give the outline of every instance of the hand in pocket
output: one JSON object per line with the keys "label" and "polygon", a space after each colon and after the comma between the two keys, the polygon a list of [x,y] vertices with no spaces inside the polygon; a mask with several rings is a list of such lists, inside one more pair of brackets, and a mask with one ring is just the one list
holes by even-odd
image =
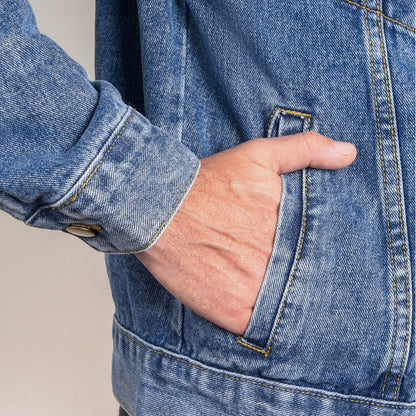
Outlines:
{"label": "hand in pocket", "polygon": [[336,142],[312,131],[284,137],[252,140],[201,160],[201,168],[196,181],[169,225],[156,244],[147,250],[135,255],[162,285],[186,306],[207,319],[232,332],[242,335],[247,326],[261,286],[272,250],[280,203],[282,188],[280,174],[308,167],[327,169],[336,169],[346,167],[355,159],[356,151],[352,143]]}

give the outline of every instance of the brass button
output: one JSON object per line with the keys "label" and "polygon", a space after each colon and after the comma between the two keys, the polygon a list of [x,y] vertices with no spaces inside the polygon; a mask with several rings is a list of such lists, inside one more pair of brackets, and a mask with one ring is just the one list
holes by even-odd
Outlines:
{"label": "brass button", "polygon": [[74,235],[87,238],[94,237],[97,233],[92,229],[85,226],[73,225],[69,225],[66,229],[67,232]]}

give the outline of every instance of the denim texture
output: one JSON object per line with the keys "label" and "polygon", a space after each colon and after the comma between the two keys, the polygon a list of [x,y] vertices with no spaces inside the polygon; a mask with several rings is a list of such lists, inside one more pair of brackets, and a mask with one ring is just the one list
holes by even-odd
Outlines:
{"label": "denim texture", "polygon": [[169,222],[196,176],[199,165],[198,158],[174,136],[150,123],[146,118],[126,104],[115,87],[105,81],[90,82],[84,70],[50,39],[39,33],[29,4],[22,0],[1,0],[0,5],[0,42],[1,48],[0,71],[0,131],[2,142],[0,153],[0,205],[5,211],[32,226],[65,231],[66,227],[73,224],[81,224],[99,231],[94,238],[83,239],[94,248],[108,253],[139,251],[151,246]]}
{"label": "denim texture", "polygon": [[[29,5],[24,1],[1,0],[0,121],[0,196],[2,209],[33,226],[63,230],[72,223],[94,226],[97,235],[84,241],[107,254],[106,261],[116,309],[114,322],[113,387],[115,396],[129,415],[358,415],[414,415],[415,411],[414,277],[415,263],[415,5],[413,0],[301,0],[297,1],[97,0],[96,37],[96,79],[101,81],[89,82],[83,70],[49,39],[38,33]],[[334,139],[354,142],[359,153],[353,165],[341,170],[306,169],[283,175],[283,191],[273,250],[249,326],[240,338],[199,317],[170,295],[132,254],[114,254],[142,250],[154,243],[172,217],[195,179],[201,158],[256,137],[282,136],[312,129]]]}

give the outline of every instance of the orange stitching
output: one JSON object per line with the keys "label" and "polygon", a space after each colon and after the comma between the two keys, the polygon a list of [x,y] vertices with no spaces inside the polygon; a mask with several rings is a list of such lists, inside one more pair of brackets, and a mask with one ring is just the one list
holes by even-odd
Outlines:
{"label": "orange stitching", "polygon": [[65,203],[57,207],[53,207],[50,209],[55,210],[60,209],[68,205],[76,200],[79,195],[95,174],[106,158],[120,137],[129,124],[133,117],[136,111],[134,108],[129,118],[126,122],[122,129],[117,136],[110,147],[107,151],[104,156],[91,174],[82,186],[75,194],[72,198]]}
{"label": "orange stitching", "polygon": [[[389,366],[384,379],[382,390],[382,398],[384,398],[386,384],[391,371],[394,357],[395,344],[395,340],[397,332],[397,294],[396,285],[394,285],[395,297],[395,301],[394,332],[394,336],[392,342],[392,346],[391,357],[389,362]],[[384,49],[383,41],[381,37],[380,28],[379,15],[377,21],[378,26],[383,58],[383,64],[385,76],[386,76],[385,66]],[[390,124],[392,121],[391,116],[389,94],[387,80],[386,82],[387,93],[390,116]],[[377,0],[377,11],[379,8],[379,1]],[[394,138],[393,140],[393,147],[394,145]],[[391,128],[393,128],[391,123]]]}
{"label": "orange stitching", "polygon": [[293,273],[292,273],[287,291],[278,319],[275,326],[273,334],[271,339],[270,344],[265,354],[266,358],[270,353],[271,349],[277,330],[281,318],[287,301],[297,268],[300,257],[302,251],[305,234],[306,229],[307,209],[307,194],[308,190],[307,185],[308,185],[307,178],[307,170],[305,170],[305,205],[303,219],[303,225],[301,241],[296,261],[294,267]]}
{"label": "orange stitching", "polygon": [[265,355],[266,358],[268,356],[267,351],[266,351],[263,349],[258,348],[250,345],[251,344],[248,344],[241,340],[243,339],[239,337],[237,337],[237,342],[242,345],[248,348],[252,349]]}
{"label": "orange stitching", "polygon": [[269,130],[271,122],[274,116],[277,111],[281,111],[283,113],[287,113],[296,115],[309,118],[308,119],[310,125],[311,115],[311,114],[304,113],[296,111],[284,109],[279,107],[276,107],[273,111],[270,117],[267,125],[267,131]]}
{"label": "orange stitching", "polygon": [[[379,112],[376,88],[375,79],[373,53],[372,44],[367,14],[367,9],[365,12],[365,17],[369,42],[372,78],[373,84],[378,129],[379,139],[379,145],[383,176],[383,182],[385,197],[385,206],[387,223],[389,240],[390,254],[392,266],[393,278],[393,284],[395,305],[394,312],[394,326],[392,344],[392,352],[388,370],[386,374],[382,390],[382,399],[384,396],[384,392],[388,375],[389,375],[392,365],[396,339],[397,329],[397,293],[395,271],[394,258],[393,254],[391,232],[389,215],[386,176],[384,159]],[[366,0],[364,0],[364,4],[366,4]]]}
{"label": "orange stitching", "polygon": [[[307,170],[305,170],[305,206],[303,219],[304,219],[302,235],[301,242],[299,250],[292,275],[291,276],[287,292],[284,300],[283,305],[276,324],[274,330],[269,346],[267,350],[255,347],[242,341],[241,337],[237,337],[237,342],[242,345],[246,347],[261,353],[267,358],[270,353],[271,349],[283,311],[289,294],[293,279],[297,269],[297,265],[299,260],[303,245],[304,238],[306,226],[307,195]],[[269,119],[267,130],[269,130],[272,119],[275,113],[279,110],[283,113],[287,113],[296,115],[308,118],[308,125],[306,130],[309,130],[312,115],[291,110],[287,110],[276,106]]]}
{"label": "orange stitching", "polygon": [[4,208],[9,211],[13,212],[19,215],[23,216],[26,215],[16,210],[12,209],[5,205],[1,203],[0,202],[0,206]]}
{"label": "orange stitching", "polygon": [[[169,220],[177,206],[178,206],[183,196],[186,192],[195,177],[199,167],[201,163],[198,163],[194,170],[192,175],[176,202],[164,221],[150,241],[145,245],[139,248],[131,250],[125,251],[113,251],[110,253],[122,253],[129,254],[141,250],[145,249],[151,245],[160,233],[163,228]],[[104,161],[120,137],[131,121],[136,111],[133,107],[132,114],[126,122],[122,129],[115,139],[110,147],[100,162],[86,181],[82,186],[70,200],[63,204],[57,207],[50,208],[54,210],[60,209],[66,206],[75,201],[81,192],[85,187],[97,171],[100,166]],[[99,227],[98,225],[93,227]],[[28,225],[33,225],[29,223]]]}
{"label": "orange stitching", "polygon": [[192,175],[181,194],[174,205],[172,209],[169,213],[165,220],[156,232],[156,233],[150,241],[144,246],[137,249],[126,251],[124,251],[125,254],[129,254],[140,250],[143,250],[150,246],[157,237],[162,229],[169,220],[173,213],[176,208],[180,202],[183,196],[186,192],[194,178],[198,170],[200,164],[198,163],[194,170]]}
{"label": "orange stitching", "polygon": [[327,394],[310,392],[292,388],[284,388],[271,385],[242,378],[221,373],[196,365],[185,360],[147,346],[135,339],[122,329],[116,320],[114,320],[116,330],[142,348],[151,352],[174,360],[210,374],[213,374],[225,378],[260,386],[279,391],[304,394],[314,396],[330,399],[377,406],[382,407],[402,409],[414,409],[416,406],[408,406],[379,403],[368,400],[358,399],[352,399],[334,396]]}
{"label": "orange stitching", "polygon": [[[158,229],[155,234],[149,242],[145,245],[139,248],[131,250],[125,251],[116,251],[110,252],[114,254],[120,253],[129,254],[134,253],[138,251],[143,250],[150,246],[154,241],[160,233],[163,228],[169,220],[173,213],[176,208],[180,202],[183,196],[186,192],[194,178],[198,170],[200,164],[198,163],[194,170],[192,175],[181,194],[175,203],[172,209],[169,213],[164,221]],[[99,227],[101,231],[101,227],[97,226],[93,226],[95,227]],[[88,225],[87,225],[87,227],[92,227]]]}
{"label": "orange stitching", "polygon": [[[404,369],[404,363],[407,351],[409,332],[409,296],[408,275],[407,256],[403,229],[402,210],[402,205],[400,193],[399,177],[397,161],[394,126],[391,106],[389,82],[387,76],[387,71],[385,55],[384,43],[381,30],[381,26],[380,15],[378,15],[378,24],[379,34],[382,51],[383,66],[384,70],[386,89],[389,111],[391,129],[393,150],[396,179],[396,184],[398,197],[400,225],[406,273],[406,287],[407,291],[406,298],[407,309],[406,320],[406,328],[405,347],[400,372],[397,379],[394,396],[394,400],[396,400],[399,383]],[[379,10],[379,0],[377,0],[377,10]],[[383,388],[383,396],[384,394],[384,390],[386,379]]]}
{"label": "orange stitching", "polygon": [[[366,7],[366,0],[364,2],[364,6],[351,0],[343,0],[349,3],[359,7],[367,11],[375,13],[379,16],[383,16],[383,18],[384,18],[400,25],[413,32],[415,33],[416,29],[413,28],[399,21],[389,17],[384,14],[378,10],[375,10]],[[378,9],[378,5],[377,8]]]}
{"label": "orange stitching", "polygon": [[[199,162],[194,170],[192,175],[181,194],[175,203],[172,209],[164,221],[150,241],[145,245],[137,249],[119,252],[117,253],[122,253],[129,254],[141,250],[145,249],[151,245],[160,233],[160,232],[169,220],[194,178],[198,170]],[[60,209],[74,201],[75,201],[78,196],[83,189],[88,183],[92,177],[96,172],[120,137],[132,119],[136,111],[134,108],[131,115],[118,135],[108,150],[103,158],[83,185],[71,199],[61,206],[52,208],[53,209]]]}

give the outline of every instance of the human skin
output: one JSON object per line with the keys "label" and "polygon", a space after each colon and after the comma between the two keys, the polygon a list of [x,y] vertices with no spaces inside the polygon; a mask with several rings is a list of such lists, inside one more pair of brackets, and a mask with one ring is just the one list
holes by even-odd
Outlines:
{"label": "human skin", "polygon": [[152,247],[135,255],[162,285],[185,305],[205,318],[234,333],[242,335],[247,326],[271,256],[282,191],[281,174],[308,167],[324,169],[340,169],[352,163],[356,156],[356,149],[351,143],[336,142],[315,132],[306,132],[285,137],[250,140],[235,147],[202,159],[199,174],[193,186],[163,234]]}

